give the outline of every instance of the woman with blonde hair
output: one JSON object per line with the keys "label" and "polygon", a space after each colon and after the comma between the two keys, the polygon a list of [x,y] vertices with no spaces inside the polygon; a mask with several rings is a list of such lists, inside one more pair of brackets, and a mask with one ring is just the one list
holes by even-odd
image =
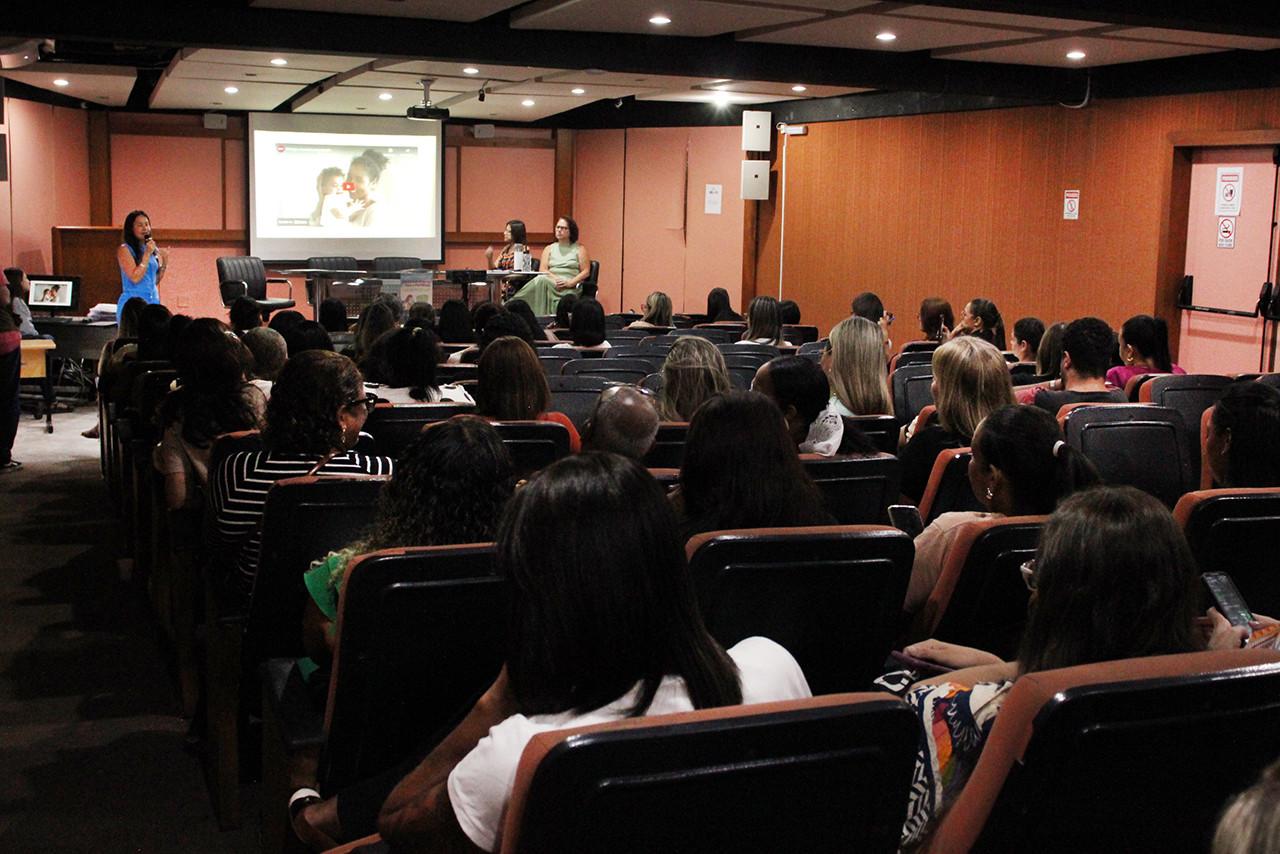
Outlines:
{"label": "woman with blonde hair", "polygon": [[932,392],[936,411],[926,424],[918,418],[908,430],[906,443],[899,452],[902,468],[902,493],[915,503],[923,496],[935,459],[940,451],[969,445],[979,423],[994,410],[1016,402],[1007,364],[1002,354],[995,346],[976,336],[962,336],[945,343],[934,352],[932,359],[933,375]]}
{"label": "woman with blonde hair", "polygon": [[643,318],[630,324],[628,328],[649,328],[658,327],[667,328],[672,326],[672,319],[673,309],[670,297],[662,292],[656,291],[646,296]]}
{"label": "woman with blonde hair", "polygon": [[694,335],[683,335],[673,344],[662,367],[663,386],[657,401],[658,413],[663,421],[689,421],[694,413],[705,400],[730,390],[731,385],[725,361],[719,349],[707,339]]}
{"label": "woman with blonde hair", "polygon": [[886,358],[887,340],[880,325],[863,317],[851,316],[838,323],[832,330],[822,357],[822,365],[829,377],[832,386],[834,407],[841,416],[878,415],[893,414],[892,399],[889,391]]}

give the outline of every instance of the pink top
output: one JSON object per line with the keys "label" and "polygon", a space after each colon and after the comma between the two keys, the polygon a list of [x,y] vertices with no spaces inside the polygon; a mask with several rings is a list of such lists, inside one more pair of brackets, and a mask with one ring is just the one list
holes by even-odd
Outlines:
{"label": "pink top", "polygon": [[[1146,366],[1137,366],[1121,365],[1110,369],[1107,373],[1105,378],[1107,384],[1121,390],[1125,390],[1127,383],[1132,377],[1143,374],[1165,373]],[[1174,364],[1171,373],[1178,375],[1185,375],[1185,370]]]}

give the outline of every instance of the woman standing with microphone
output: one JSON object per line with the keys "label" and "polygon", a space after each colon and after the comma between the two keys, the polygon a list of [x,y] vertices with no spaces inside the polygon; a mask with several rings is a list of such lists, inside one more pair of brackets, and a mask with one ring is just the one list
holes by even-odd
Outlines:
{"label": "woman standing with microphone", "polygon": [[152,236],[152,229],[148,215],[144,211],[136,210],[127,215],[123,229],[123,244],[118,248],[117,258],[122,278],[122,293],[117,306],[117,319],[121,316],[124,303],[132,297],[140,297],[150,304],[159,304],[158,284],[163,277],[168,264],[169,250],[158,248]]}

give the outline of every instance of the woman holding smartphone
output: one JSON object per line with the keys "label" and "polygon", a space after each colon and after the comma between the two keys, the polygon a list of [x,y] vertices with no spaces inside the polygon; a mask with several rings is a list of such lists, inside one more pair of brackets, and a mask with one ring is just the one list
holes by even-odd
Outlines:
{"label": "woman holding smartphone", "polygon": [[169,250],[159,248],[152,236],[152,227],[148,216],[144,211],[136,210],[127,215],[123,228],[124,243],[116,251],[122,279],[122,292],[117,305],[117,319],[122,315],[124,303],[133,297],[140,297],[150,304],[160,303],[158,285],[163,278],[168,265]]}

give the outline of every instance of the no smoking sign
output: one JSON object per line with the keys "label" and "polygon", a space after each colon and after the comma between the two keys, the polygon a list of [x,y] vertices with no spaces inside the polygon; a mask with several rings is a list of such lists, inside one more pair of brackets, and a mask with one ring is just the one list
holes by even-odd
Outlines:
{"label": "no smoking sign", "polygon": [[1234,248],[1235,217],[1219,217],[1217,248]]}

